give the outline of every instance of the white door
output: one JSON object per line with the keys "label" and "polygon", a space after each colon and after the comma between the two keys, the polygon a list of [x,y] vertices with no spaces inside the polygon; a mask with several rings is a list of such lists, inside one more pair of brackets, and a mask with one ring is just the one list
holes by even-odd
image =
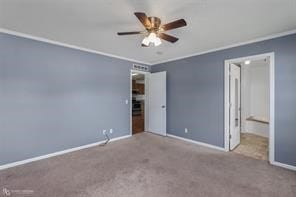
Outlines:
{"label": "white door", "polygon": [[148,111],[149,115],[149,122],[148,120],[149,127],[149,131],[158,134],[166,136],[166,73],[165,71],[163,72],[152,73],[150,74],[149,83],[149,97],[148,95],[149,107]]}
{"label": "white door", "polygon": [[241,107],[240,99],[241,91],[241,86],[240,84],[241,80],[240,71],[240,67],[236,65],[232,64],[230,66],[230,137],[230,150],[233,150],[236,146],[240,144],[240,130],[241,124],[240,126],[241,120],[241,115],[240,111]]}

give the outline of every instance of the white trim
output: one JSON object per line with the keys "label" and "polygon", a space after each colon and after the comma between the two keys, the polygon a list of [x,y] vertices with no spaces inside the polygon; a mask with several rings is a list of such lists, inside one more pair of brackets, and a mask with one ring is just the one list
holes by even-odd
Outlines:
{"label": "white trim", "polygon": [[168,135],[166,131],[165,135],[160,134],[147,130],[146,132],[148,133],[162,137],[167,137]]}
{"label": "white trim", "polygon": [[270,115],[269,134],[269,159],[270,163],[274,163],[275,161],[275,56],[273,52],[270,56],[270,65],[269,69],[270,75]]}
{"label": "white trim", "polygon": [[230,142],[229,137],[225,137],[228,136],[229,136],[229,131],[230,125],[229,116],[230,104],[229,97],[230,89],[229,91],[230,78],[230,74],[229,63],[225,61],[224,72],[224,148],[227,153],[230,149]]}
{"label": "white trim", "polygon": [[296,166],[294,166],[286,164],[279,162],[275,161],[271,163],[273,165],[284,168],[291,170],[296,171]]}
{"label": "white trim", "polygon": [[274,66],[275,68],[275,63],[274,59],[275,57],[274,52],[270,52],[272,53],[268,53],[257,55],[247,57],[243,57],[227,60],[225,60],[225,64],[224,69],[225,69],[224,84],[224,95],[225,99],[224,108],[224,132],[225,146],[224,144],[225,151],[229,151],[229,137],[225,137],[230,135],[229,134],[229,67],[231,63],[243,62],[246,60],[253,60],[262,59],[268,57],[270,58],[269,73],[270,71],[270,120],[269,127],[270,125],[269,132],[269,160],[272,165],[273,165],[275,156],[274,157],[275,152],[274,147],[275,141],[274,132],[274,121],[275,123],[274,114],[274,107],[275,103],[274,99],[275,95],[274,90],[275,92],[275,85],[274,80],[275,71]]}
{"label": "white trim", "polygon": [[[226,152],[224,151],[227,151],[223,148],[216,146],[201,142],[196,141],[189,139],[173,135],[169,134],[167,134],[167,136],[173,138],[188,142],[196,144],[202,146],[218,150]],[[275,161],[271,162],[272,165],[284,168],[291,170],[296,171],[296,166],[294,166],[290,165]]]}
{"label": "white trim", "polygon": [[170,59],[153,62],[150,63],[152,67],[153,66],[159,64],[165,63],[169,62],[183,59],[195,56],[197,56],[210,53],[219,51],[232,48],[250,44],[263,41],[272,39],[286,36],[291,35],[296,33],[296,29],[293,30],[284,32],[271,35],[255,39],[244,42],[242,42],[225,46],[221,47],[215,48],[208,50],[195,53],[189,55],[185,55],[180,57],[172,58]]}
{"label": "white trim", "polygon": [[145,79],[145,109],[144,114],[145,112],[144,117],[145,115],[144,120],[144,122],[145,126],[144,124],[145,131],[148,131],[149,129],[149,90],[150,78],[151,72],[147,73],[146,72]]}
{"label": "white trim", "polygon": [[185,138],[177,136],[171,134],[167,134],[167,136],[173,138],[188,142],[196,144],[202,146],[209,148],[214,149],[225,152],[225,149],[221,147],[209,144],[202,142],[197,141]]}
{"label": "white trim", "polygon": [[[45,159],[56,156],[61,155],[72,152],[88,148],[92,147],[97,146],[105,142],[106,141],[101,141],[99,142],[98,142],[81,146],[56,152],[45,155],[40,156],[24,160],[11,163],[2,165],[0,165],[0,170],[2,170],[25,164],[40,160]],[[119,137],[111,139],[110,138],[110,142],[112,142],[130,137],[132,136],[130,135],[126,135],[124,136]]]}
{"label": "white trim", "polygon": [[106,56],[114,58],[128,61],[142,64],[151,65],[151,63],[141,61],[133,59],[120,56],[102,52],[95,50],[85,48],[74,45],[64,43],[48,39],[35,36],[28,34],[18,32],[6,29],[0,28],[0,33],[3,33],[29,39],[47,43],[64,47],[78,50],[95,54]]}
{"label": "white trim", "polygon": [[79,50],[92,53],[111,57],[124,60],[130,61],[132,62],[144,64],[152,66],[155,65],[169,62],[183,59],[191,57],[205,54],[223,50],[254,43],[272,39],[281,37],[291,35],[296,33],[296,29],[263,37],[247,41],[221,47],[215,48],[208,50],[195,53],[165,60],[158,61],[154,62],[145,62],[138,60],[133,59],[102,52],[81,47],[51,40],[35,36],[28,34],[23,33],[2,28],[0,28],[0,33],[5,33],[7,34],[16,36],[30,39],[48,43],[56,45],[65,47]]}

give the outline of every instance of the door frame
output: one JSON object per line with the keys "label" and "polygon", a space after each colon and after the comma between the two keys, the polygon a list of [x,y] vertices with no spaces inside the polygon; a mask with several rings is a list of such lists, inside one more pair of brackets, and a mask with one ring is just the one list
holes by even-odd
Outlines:
{"label": "door frame", "polygon": [[132,126],[132,73],[137,73],[146,75],[145,76],[145,118],[144,123],[145,131],[147,131],[148,127],[149,119],[148,115],[149,105],[148,99],[149,89],[149,82],[150,74],[152,73],[148,72],[142,71],[131,69],[130,72],[130,97],[129,101],[130,105],[129,104],[130,110],[130,133],[131,137],[133,135]]}
{"label": "door frame", "polygon": [[269,107],[270,111],[269,132],[269,161],[271,164],[274,163],[275,155],[275,131],[274,127],[275,121],[274,115],[275,101],[275,57],[274,52],[269,52],[271,53],[267,53],[256,55],[250,56],[231,59],[225,60],[224,71],[224,148],[226,152],[230,151],[229,144],[230,146],[230,142],[229,135],[230,134],[229,115],[230,115],[229,110],[230,105],[229,100],[230,98],[229,94],[230,92],[229,87],[230,81],[229,82],[230,71],[229,73],[230,64],[233,63],[242,62],[248,60],[253,60],[260,59],[268,57],[270,58],[269,70],[269,74],[270,100]]}

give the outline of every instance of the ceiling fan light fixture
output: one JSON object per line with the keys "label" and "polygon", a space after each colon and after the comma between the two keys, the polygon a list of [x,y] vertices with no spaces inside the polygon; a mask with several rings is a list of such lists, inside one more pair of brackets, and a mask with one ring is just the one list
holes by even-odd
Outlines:
{"label": "ceiling fan light fixture", "polygon": [[142,41],[142,47],[149,47],[151,42],[155,46],[159,46],[163,42],[160,40],[164,40],[173,43],[177,42],[179,39],[173,36],[169,35],[163,32],[170,30],[175,29],[186,26],[187,24],[185,20],[183,19],[176,20],[172,22],[164,24],[161,24],[161,22],[160,18],[151,16],[149,17],[143,12],[134,12],[135,15],[145,28],[145,30],[143,31],[118,32],[117,31],[117,35],[121,36],[126,35],[144,34],[148,34]]}
{"label": "ceiling fan light fixture", "polygon": [[147,37],[145,37],[142,42],[143,45],[148,46],[149,46],[150,42],[149,38]]}
{"label": "ceiling fan light fixture", "polygon": [[[159,46],[161,43],[161,41],[159,37],[157,37],[156,33],[152,32],[151,32],[148,37],[146,37],[149,42],[149,43],[153,43],[155,47],[156,46]],[[147,46],[150,44],[146,45]]]}
{"label": "ceiling fan light fixture", "polygon": [[157,37],[156,33],[152,32],[148,35],[148,36],[143,39],[142,44],[146,46],[149,46],[151,42],[152,43],[154,44],[154,46],[158,46],[162,43],[160,38],[158,37]]}
{"label": "ceiling fan light fixture", "polygon": [[154,43],[154,42],[157,37],[155,33],[153,32],[151,32],[148,37],[148,38],[150,42]]}
{"label": "ceiling fan light fixture", "polygon": [[157,46],[158,46],[162,43],[160,38],[158,37],[157,36],[154,42],[154,45]]}

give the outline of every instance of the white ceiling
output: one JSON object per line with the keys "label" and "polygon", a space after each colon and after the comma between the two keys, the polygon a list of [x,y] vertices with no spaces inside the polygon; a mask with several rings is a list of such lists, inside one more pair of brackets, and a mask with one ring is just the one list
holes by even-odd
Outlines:
{"label": "white ceiling", "polygon": [[[256,39],[296,29],[296,0],[0,0],[0,24],[2,28],[60,42],[97,51],[152,64],[210,50]],[[164,41],[159,47],[141,48],[142,35],[124,36],[120,37],[115,34],[119,31],[126,31],[143,30],[142,26],[133,13],[137,11],[146,12],[148,16],[158,16],[165,23],[184,17],[189,26],[167,32],[181,39],[177,43],[173,44]]]}

